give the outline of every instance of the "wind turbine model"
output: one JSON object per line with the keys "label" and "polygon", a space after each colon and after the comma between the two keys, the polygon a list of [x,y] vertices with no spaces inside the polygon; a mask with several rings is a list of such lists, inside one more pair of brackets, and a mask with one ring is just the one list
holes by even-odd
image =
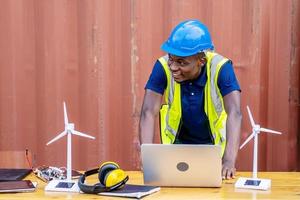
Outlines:
{"label": "wind turbine model", "polygon": [[258,139],[258,134],[260,134],[260,132],[265,132],[277,134],[283,134],[280,132],[264,128],[261,128],[259,124],[255,124],[250,110],[248,106],[247,105],[247,109],[250,120],[252,127],[252,133],[245,141],[240,147],[241,150],[254,136],[254,140],[253,161],[253,173],[252,178],[248,178],[240,177],[235,184],[236,189],[237,188],[255,189],[264,190],[268,190],[271,186],[271,180],[269,179],[261,179],[257,178],[257,167]]}
{"label": "wind turbine model", "polygon": [[71,171],[72,173],[72,150],[71,146],[72,142],[71,135],[76,135],[92,139],[95,139],[95,137],[82,133],[78,131],[74,130],[74,123],[69,123],[67,113],[66,106],[65,102],[63,102],[64,110],[64,116],[65,130],[50,141],[46,144],[48,145],[52,143],[66,135],[67,135],[67,176],[66,180],[54,180],[50,181],[48,185],[45,188],[46,191],[60,191],[75,192],[79,192],[80,190],[78,186],[77,181],[73,181]]}

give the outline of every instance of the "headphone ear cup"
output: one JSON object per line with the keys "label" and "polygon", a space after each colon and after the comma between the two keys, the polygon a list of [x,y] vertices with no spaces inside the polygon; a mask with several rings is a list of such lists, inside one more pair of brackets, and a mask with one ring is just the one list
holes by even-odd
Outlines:
{"label": "headphone ear cup", "polygon": [[[124,181],[127,177],[124,171],[120,169],[114,169],[116,170],[112,170],[107,173],[104,178],[104,182],[106,187],[112,187],[119,184]],[[120,184],[119,188],[121,186]]]}
{"label": "headphone ear cup", "polygon": [[106,162],[104,163],[103,163],[100,167],[98,175],[98,180],[99,178],[100,183],[106,187],[107,187],[105,183],[105,178],[108,173],[113,170],[119,169],[119,167],[116,163],[112,162]]}

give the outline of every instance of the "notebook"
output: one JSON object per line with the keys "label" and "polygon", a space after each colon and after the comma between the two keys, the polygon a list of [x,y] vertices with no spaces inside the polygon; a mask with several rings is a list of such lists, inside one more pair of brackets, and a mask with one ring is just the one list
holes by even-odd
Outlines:
{"label": "notebook", "polygon": [[221,187],[222,181],[221,171],[222,167],[221,147],[214,145],[196,145],[174,144],[167,145],[159,144],[142,144],[141,149],[142,162],[144,179],[144,184],[149,185],[179,187]]}
{"label": "notebook", "polygon": [[21,180],[26,176],[31,173],[32,170],[30,169],[12,169],[4,168],[0,168],[0,181],[10,181]]}

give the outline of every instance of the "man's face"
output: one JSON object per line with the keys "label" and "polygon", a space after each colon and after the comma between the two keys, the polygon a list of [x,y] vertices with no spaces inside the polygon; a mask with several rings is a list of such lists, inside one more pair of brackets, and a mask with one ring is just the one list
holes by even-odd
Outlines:
{"label": "man's face", "polygon": [[169,54],[169,57],[168,64],[173,76],[175,81],[180,83],[181,82],[188,80],[192,80],[197,78],[199,75],[201,71],[201,68],[203,61],[201,61],[199,55],[195,55],[186,57],[180,57]]}

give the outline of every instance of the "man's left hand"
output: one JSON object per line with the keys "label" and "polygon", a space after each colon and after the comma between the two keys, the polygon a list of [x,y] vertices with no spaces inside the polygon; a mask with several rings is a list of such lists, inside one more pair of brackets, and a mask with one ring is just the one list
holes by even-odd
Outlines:
{"label": "man's left hand", "polygon": [[234,165],[234,162],[228,160],[224,160],[226,161],[223,161],[222,166],[222,179],[231,179],[235,178],[236,169]]}

